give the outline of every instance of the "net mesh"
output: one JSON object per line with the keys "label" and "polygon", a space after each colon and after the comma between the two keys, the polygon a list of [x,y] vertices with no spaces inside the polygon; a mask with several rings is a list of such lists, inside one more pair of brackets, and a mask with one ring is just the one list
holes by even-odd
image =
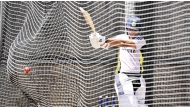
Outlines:
{"label": "net mesh", "polygon": [[[1,2],[2,18],[0,45],[1,52],[0,53],[0,106],[80,106],[88,106],[86,107],[98,106],[98,97],[102,96],[104,99],[107,95],[109,99],[109,106],[111,106],[111,97],[116,96],[116,107],[118,103],[114,87],[114,78],[117,61],[118,47],[113,47],[108,50],[92,48],[88,37],[91,32],[85,21],[85,20],[78,7],[83,7],[91,16],[96,27],[96,31],[107,38],[113,37],[117,35],[126,33],[125,28],[125,22],[130,16],[134,15],[138,16],[142,19],[143,25],[142,30],[140,34],[144,37],[147,43],[142,49],[144,60],[144,72],[143,74],[147,84],[146,101],[146,105],[151,106],[190,106],[189,72],[189,28],[189,1],[164,1],[160,2],[156,1],[143,1],[139,2],[135,1],[88,1],[44,2],[31,1],[23,2],[14,1]],[[29,74],[25,74],[23,70],[27,65],[31,70]]]}

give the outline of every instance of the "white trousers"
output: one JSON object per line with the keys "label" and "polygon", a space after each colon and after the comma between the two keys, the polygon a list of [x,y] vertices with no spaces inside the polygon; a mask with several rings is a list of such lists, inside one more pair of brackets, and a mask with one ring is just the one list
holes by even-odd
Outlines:
{"label": "white trousers", "polygon": [[[134,77],[129,77],[125,74],[121,72],[122,73],[120,73],[116,75],[115,76],[115,85],[114,83],[115,88],[118,98],[119,103],[119,107],[142,107],[146,106],[145,104],[145,100],[146,84],[144,78],[142,76],[139,78],[136,77],[132,78]],[[134,93],[132,81],[134,80],[138,80],[140,79],[141,86],[135,91],[135,95]]]}

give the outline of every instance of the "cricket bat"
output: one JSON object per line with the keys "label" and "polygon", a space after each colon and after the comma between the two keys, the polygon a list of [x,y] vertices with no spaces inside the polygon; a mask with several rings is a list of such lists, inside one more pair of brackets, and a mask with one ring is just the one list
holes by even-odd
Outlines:
{"label": "cricket bat", "polygon": [[79,8],[84,17],[86,21],[86,22],[91,29],[93,33],[94,36],[96,36],[96,32],[93,22],[89,13],[82,8],[80,6]]}

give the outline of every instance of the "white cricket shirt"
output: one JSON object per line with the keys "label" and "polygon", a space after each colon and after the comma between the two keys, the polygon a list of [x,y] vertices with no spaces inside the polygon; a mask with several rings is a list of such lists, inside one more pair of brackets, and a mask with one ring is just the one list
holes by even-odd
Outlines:
{"label": "white cricket shirt", "polygon": [[[135,44],[136,45],[136,49],[129,47],[120,47],[120,59],[121,65],[120,72],[136,73],[140,73],[140,53],[139,49],[140,50],[142,46],[146,44],[146,42],[143,37],[139,36],[135,36],[137,37],[133,37],[133,39],[131,39]],[[126,34],[122,34],[117,36],[114,38],[125,40],[129,40],[129,36]]]}

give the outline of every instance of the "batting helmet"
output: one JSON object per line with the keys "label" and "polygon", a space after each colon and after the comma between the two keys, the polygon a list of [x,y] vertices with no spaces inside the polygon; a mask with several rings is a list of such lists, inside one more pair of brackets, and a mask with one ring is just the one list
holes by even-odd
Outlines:
{"label": "batting helmet", "polygon": [[139,17],[133,16],[131,17],[127,20],[126,27],[127,28],[134,30],[135,30],[139,31],[140,30],[139,26],[140,28],[141,19]]}

